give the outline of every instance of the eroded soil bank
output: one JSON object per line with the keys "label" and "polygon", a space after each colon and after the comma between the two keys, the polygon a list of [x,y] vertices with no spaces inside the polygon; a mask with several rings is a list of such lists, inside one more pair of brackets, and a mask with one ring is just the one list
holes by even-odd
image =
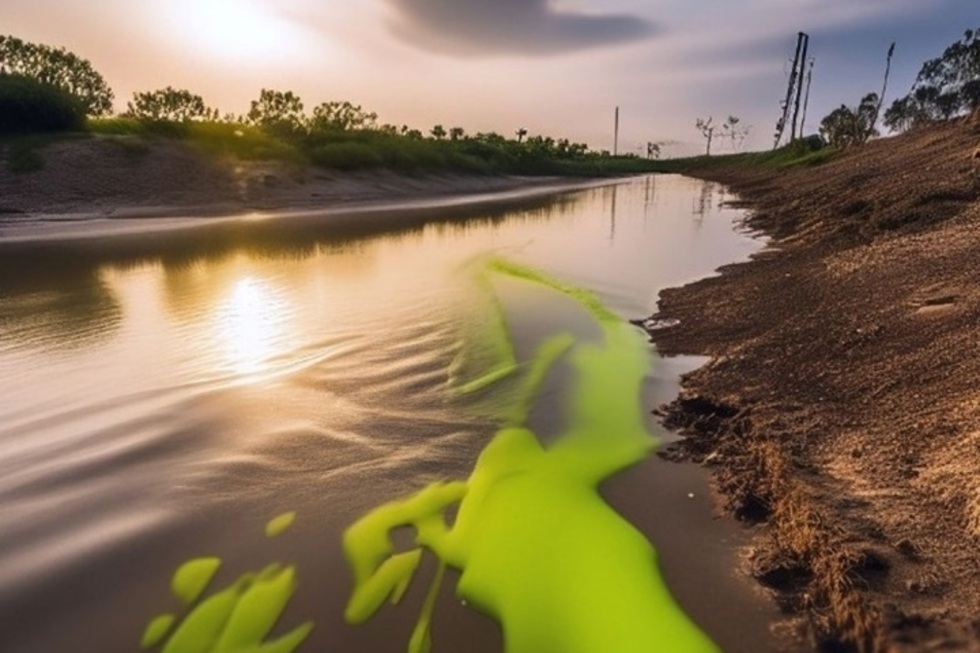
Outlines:
{"label": "eroded soil bank", "polygon": [[761,524],[746,566],[770,589],[788,617],[782,627],[799,628],[802,650],[863,651],[980,650],[980,230],[980,171],[974,154],[980,135],[977,117],[856,147],[822,166],[788,171],[714,168],[690,173],[730,185],[753,211],[748,225],[772,235],[771,246],[751,262],[727,267],[722,275],[663,292],[655,319],[679,319],[680,325],[650,332],[661,353],[710,355],[713,362],[685,377],[682,396],[664,409],[666,423],[692,436],[664,455],[692,458],[711,466],[728,508],[740,518]]}
{"label": "eroded soil bank", "polygon": [[559,178],[504,175],[445,174],[401,174],[380,170],[353,172],[332,171],[294,163],[278,161],[246,161],[210,156],[187,144],[162,139],[148,143],[121,137],[98,136],[61,141],[38,150],[39,168],[17,172],[10,169],[10,147],[0,144],[0,230],[6,225],[16,226],[36,219],[89,220],[102,218],[230,215],[249,211],[292,210],[353,206],[382,201],[424,199],[509,191],[523,188],[554,185]]}

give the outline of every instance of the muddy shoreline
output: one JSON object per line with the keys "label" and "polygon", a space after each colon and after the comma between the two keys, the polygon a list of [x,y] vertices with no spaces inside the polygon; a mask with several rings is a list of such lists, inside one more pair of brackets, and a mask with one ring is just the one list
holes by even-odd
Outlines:
{"label": "muddy shoreline", "polygon": [[771,591],[786,618],[777,628],[798,633],[800,650],[861,651],[980,650],[980,357],[980,175],[972,155],[980,136],[976,118],[873,142],[815,168],[780,170],[710,168],[687,173],[729,185],[752,211],[746,225],[772,236],[770,246],[751,261],[723,268],[721,275],[663,292],[651,324],[680,324],[652,330],[650,335],[663,355],[708,355],[712,362],[684,377],[682,395],[661,410],[665,423],[689,436],[663,455],[707,464],[731,514],[761,527],[747,558],[748,571]]}

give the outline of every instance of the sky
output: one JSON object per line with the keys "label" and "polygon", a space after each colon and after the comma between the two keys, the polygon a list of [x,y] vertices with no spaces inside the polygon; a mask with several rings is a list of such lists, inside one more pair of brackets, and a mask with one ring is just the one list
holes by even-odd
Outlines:
{"label": "sky", "polygon": [[[595,149],[612,149],[615,106],[621,109],[620,152],[645,152],[646,142],[663,142],[666,156],[692,154],[705,146],[694,122],[699,118],[736,116],[752,129],[743,149],[771,148],[799,30],[809,34],[814,68],[806,132],[815,132],[820,118],[842,103],[856,105],[863,93],[880,91],[888,46],[897,42],[886,103],[908,91],[923,60],[938,56],[969,27],[980,27],[978,0],[98,0],[1,0],[0,32],[38,43],[65,47],[91,62],[114,90],[119,112],[134,93],[171,86],[192,90],[223,112],[245,113],[262,88],[293,91],[302,97],[308,111],[324,100],[349,100],[379,114],[379,121],[427,130],[436,124],[463,127],[467,132],[494,131],[510,136],[518,129],[586,143]],[[716,141],[714,151],[723,152],[731,145]]]}

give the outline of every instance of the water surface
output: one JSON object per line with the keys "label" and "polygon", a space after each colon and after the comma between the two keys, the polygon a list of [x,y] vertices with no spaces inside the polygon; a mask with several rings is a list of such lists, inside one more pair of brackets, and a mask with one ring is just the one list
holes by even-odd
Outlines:
{"label": "water surface", "polygon": [[[689,281],[755,251],[759,244],[732,229],[739,212],[721,207],[722,190],[703,182],[668,176],[641,178],[496,211],[484,209],[464,222],[444,221],[338,235],[308,219],[301,228],[267,219],[252,236],[196,230],[193,242],[90,243],[4,251],[0,277],[0,651],[133,651],[150,616],[173,609],[167,588],[172,570],[189,558],[214,554],[226,562],[219,576],[227,580],[277,559],[298,564],[300,588],[284,619],[284,630],[310,618],[318,624],[304,651],[403,651],[427,583],[415,582],[401,607],[387,608],[368,624],[353,629],[341,619],[351,580],[340,551],[340,532],[372,507],[438,480],[465,478],[496,427],[446,392],[447,370],[459,347],[474,289],[465,267],[475,256],[499,254],[595,292],[625,319],[650,315],[660,289]],[[764,650],[768,610],[734,569],[738,528],[712,520],[704,478],[696,470],[651,459],[609,483],[604,494],[657,546],[670,588],[687,611],[725,650]],[[434,618],[435,651],[500,651],[497,625],[454,601],[448,579]],[[518,348],[557,328],[575,328],[580,317],[560,302],[515,289],[505,297]],[[676,394],[677,374],[699,361],[657,361],[642,400],[651,408]],[[546,396],[533,415],[539,434],[559,428],[564,407]],[[269,540],[262,533],[268,519],[289,509],[298,512],[296,524],[280,538]]]}

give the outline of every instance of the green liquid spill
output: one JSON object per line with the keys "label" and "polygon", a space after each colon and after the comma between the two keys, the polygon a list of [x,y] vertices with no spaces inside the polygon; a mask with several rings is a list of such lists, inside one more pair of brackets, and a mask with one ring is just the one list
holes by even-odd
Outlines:
{"label": "green liquid spill", "polygon": [[[489,321],[489,341],[497,353],[497,361],[484,376],[460,385],[463,391],[479,391],[518,371],[524,371],[516,402],[500,414],[503,426],[480,455],[471,476],[464,482],[436,483],[409,497],[380,506],[350,527],[344,535],[344,548],[356,582],[344,616],[349,623],[365,622],[386,600],[399,601],[418,566],[423,547],[433,552],[442,562],[409,645],[409,653],[423,653],[431,649],[429,626],[444,564],[462,571],[456,594],[501,623],[507,653],[627,653],[716,651],[716,647],[673,601],[658,571],[655,550],[643,535],[602,500],[597,488],[603,480],[647,457],[656,443],[644,428],[640,392],[649,357],[642,335],[603,306],[593,294],[554,280],[535,270],[497,259],[488,262],[477,281],[492,294],[491,274],[524,280],[574,298],[593,316],[603,335],[601,344],[577,342],[570,334],[557,334],[544,342],[529,362],[520,366],[497,297],[491,296],[499,319]],[[552,366],[564,356],[576,375],[570,403],[569,428],[547,449],[524,424],[538,389]],[[396,554],[389,533],[400,526],[415,526],[418,549]],[[458,515],[451,528],[446,522],[445,511],[458,505]]]}

